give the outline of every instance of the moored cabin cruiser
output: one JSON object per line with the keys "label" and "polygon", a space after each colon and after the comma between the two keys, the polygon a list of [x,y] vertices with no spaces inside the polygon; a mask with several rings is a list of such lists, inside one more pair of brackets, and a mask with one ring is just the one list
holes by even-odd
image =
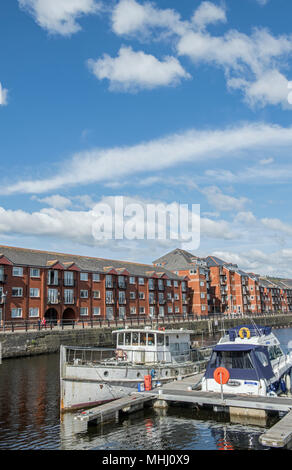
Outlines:
{"label": "moored cabin cruiser", "polygon": [[271,327],[262,327],[254,325],[247,325],[230,329],[226,334],[213,349],[212,354],[202,381],[202,390],[212,392],[220,392],[222,387],[223,392],[228,393],[269,396],[275,396],[286,392],[291,393],[292,352],[285,354],[283,351],[277,338],[272,332]]}
{"label": "moored cabin cruiser", "polygon": [[128,395],[134,391],[143,390],[145,376],[151,377],[151,381],[153,386],[193,375],[198,371],[198,358],[197,351],[191,349],[190,331],[181,329],[176,330],[152,329],[146,327],[142,329],[124,329],[113,331],[116,341],[116,349],[112,350],[100,348],[61,346],[60,363],[61,398],[61,411],[83,408],[100,404]]}

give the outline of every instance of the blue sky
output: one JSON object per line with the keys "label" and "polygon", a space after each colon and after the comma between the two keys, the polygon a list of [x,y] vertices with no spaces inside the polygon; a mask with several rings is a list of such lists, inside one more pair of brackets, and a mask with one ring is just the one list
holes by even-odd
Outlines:
{"label": "blue sky", "polygon": [[0,197],[0,233],[3,244],[149,262],[177,246],[178,241],[120,240],[97,241],[91,234],[95,203],[113,204],[114,196],[122,196],[130,203],[197,204],[201,205],[201,243],[194,253],[203,256],[215,254],[240,265],[242,269],[265,274],[292,276],[292,224],[290,206],[292,123],[292,106],[288,101],[292,51],[291,15],[292,5],[288,0],[165,1],[148,2],[140,0],[2,0],[0,6],[0,127],[1,176]]}

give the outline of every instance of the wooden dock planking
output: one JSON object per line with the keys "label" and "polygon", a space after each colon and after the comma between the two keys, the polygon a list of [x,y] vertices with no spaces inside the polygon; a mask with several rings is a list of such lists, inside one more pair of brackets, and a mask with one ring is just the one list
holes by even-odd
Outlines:
{"label": "wooden dock planking", "polygon": [[226,406],[227,407],[238,407],[264,410],[271,411],[281,411],[286,412],[292,409],[292,398],[274,397],[269,397],[253,396],[229,394],[224,394],[222,401],[220,393],[189,390],[182,390],[181,388],[175,389],[175,383],[172,388],[167,388],[159,390],[154,390],[150,392],[154,395],[155,393],[156,398],[161,399],[166,401],[185,402],[201,405]]}
{"label": "wooden dock planking", "polygon": [[292,438],[292,411],[291,411],[286,415],[278,422],[263,434],[259,438],[260,443],[265,446],[272,447],[280,448],[284,447],[288,445]]}
{"label": "wooden dock planking", "polygon": [[118,418],[120,412],[129,413],[137,411],[143,408],[145,403],[152,401],[154,397],[150,394],[145,395],[141,393],[136,393],[131,395],[117,399],[99,406],[92,408],[86,411],[82,412],[75,416],[75,419],[83,421],[87,421],[89,423],[95,421],[97,424],[112,421]]}

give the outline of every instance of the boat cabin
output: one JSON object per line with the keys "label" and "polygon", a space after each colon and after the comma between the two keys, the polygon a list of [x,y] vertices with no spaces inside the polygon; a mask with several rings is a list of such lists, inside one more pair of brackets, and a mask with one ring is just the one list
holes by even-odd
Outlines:
{"label": "boat cabin", "polygon": [[146,328],[144,329],[125,329],[113,331],[113,334],[116,335],[116,356],[118,360],[139,364],[184,362],[189,360],[191,347],[190,335],[193,331],[183,330],[166,330],[162,328],[157,330]]}

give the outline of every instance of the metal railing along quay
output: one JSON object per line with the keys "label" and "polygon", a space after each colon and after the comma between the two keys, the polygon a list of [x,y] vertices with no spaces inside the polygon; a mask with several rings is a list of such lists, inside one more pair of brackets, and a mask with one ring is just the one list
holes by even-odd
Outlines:
{"label": "metal railing along quay", "polygon": [[208,316],[192,315],[167,315],[163,317],[141,317],[135,316],[124,319],[117,318],[113,319],[99,318],[101,319],[55,320],[46,320],[44,325],[41,320],[13,320],[0,323],[0,333],[9,332],[45,330],[61,329],[62,330],[67,329],[104,328],[116,328],[135,327],[149,326],[154,328],[172,323],[177,324],[192,322],[208,321],[212,320],[215,325],[227,320],[240,319],[245,322],[252,319],[256,321],[262,319],[273,317],[280,317],[292,315],[292,312],[285,313],[269,312],[270,313],[247,314],[209,314]]}

